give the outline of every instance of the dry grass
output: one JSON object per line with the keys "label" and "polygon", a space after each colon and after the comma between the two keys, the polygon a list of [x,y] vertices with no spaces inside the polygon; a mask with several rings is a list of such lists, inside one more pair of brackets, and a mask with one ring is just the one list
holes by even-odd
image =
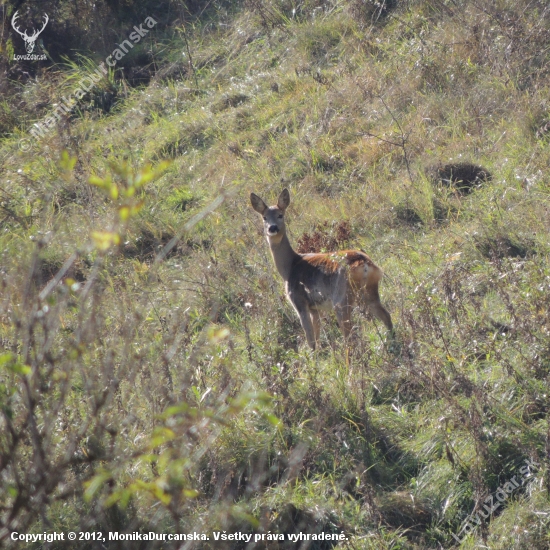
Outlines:
{"label": "dry grass", "polygon": [[[529,460],[539,463],[521,486],[460,547],[548,548],[548,381],[550,364],[548,120],[550,10],[545,2],[500,0],[488,6],[470,0],[429,2],[309,1],[245,2],[229,14],[220,1],[198,19],[186,18],[185,35],[172,36],[156,54],[157,74],[145,88],[131,89],[116,74],[112,82],[121,91],[109,112],[86,109],[40,141],[32,152],[20,152],[16,141],[45,110],[27,110],[7,96],[0,111],[1,204],[0,339],[0,489],[0,538],[7,541],[9,531],[112,531],[293,533],[305,530],[347,534],[346,548],[458,548],[453,533]],[[303,252],[363,248],[386,273],[380,292],[397,325],[397,342],[385,342],[376,324],[360,321],[355,348],[346,356],[335,323],[324,323],[322,350],[309,353],[294,312],[287,302],[247,196],[251,190],[272,198],[288,186],[294,198],[287,219],[292,242]],[[64,77],[74,79],[86,66],[75,63],[20,87],[27,104],[54,102]],[[172,164],[124,197],[143,167],[168,157]],[[288,539],[272,548],[295,548]],[[196,547],[220,547],[212,540]]]}

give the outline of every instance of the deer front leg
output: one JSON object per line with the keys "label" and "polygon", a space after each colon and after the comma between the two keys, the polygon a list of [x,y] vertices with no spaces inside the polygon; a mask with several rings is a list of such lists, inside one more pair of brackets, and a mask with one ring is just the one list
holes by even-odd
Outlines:
{"label": "deer front leg", "polygon": [[310,314],[312,313],[309,307],[306,302],[296,301],[296,302],[291,299],[291,301],[300,319],[301,324],[306,336],[307,341],[310,347],[315,351],[316,345],[316,339],[314,327]]}
{"label": "deer front leg", "polygon": [[310,309],[310,315],[313,328],[314,332],[314,336],[316,344],[320,342],[320,331],[321,325],[320,316],[319,312],[315,309]]}

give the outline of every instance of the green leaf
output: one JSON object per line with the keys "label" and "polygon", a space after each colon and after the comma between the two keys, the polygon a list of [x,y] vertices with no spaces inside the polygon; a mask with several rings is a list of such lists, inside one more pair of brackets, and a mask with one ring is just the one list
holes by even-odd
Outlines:
{"label": "green leaf", "polygon": [[[122,501],[124,493],[128,493],[130,492],[126,489],[122,489],[122,490],[115,491],[105,499],[104,504],[105,507],[108,508],[116,504],[117,503]],[[128,495],[128,501],[130,497]]]}
{"label": "green leaf", "polygon": [[168,505],[171,500],[171,496],[164,491],[164,489],[159,485],[165,481],[160,479],[153,482],[145,482],[141,480],[138,480],[130,486],[136,493],[141,491],[149,493],[152,495],[164,505]]}
{"label": "green leaf", "polygon": [[181,404],[169,407],[160,415],[161,419],[166,419],[179,414],[187,412],[189,408],[188,404],[184,403]]}
{"label": "green leaf", "polygon": [[10,352],[0,354],[0,367],[2,367],[13,360],[14,358],[14,354]]}
{"label": "green leaf", "polygon": [[157,427],[154,431],[151,439],[149,443],[149,448],[153,449],[167,442],[172,440],[176,437],[174,432],[170,429],[165,427]]}
{"label": "green leaf", "polygon": [[94,185],[103,188],[105,184],[105,180],[95,175],[90,175],[88,179],[88,182],[92,185]]}
{"label": "green leaf", "polygon": [[8,352],[0,355],[0,368],[3,367],[12,372],[23,376],[31,373],[32,371],[31,367],[20,362],[16,361],[16,357],[12,352]]}
{"label": "green leaf", "polygon": [[59,163],[59,167],[63,170],[67,172],[71,172],[76,164],[77,160],[77,156],[70,156],[67,150],[63,150]]}
{"label": "green leaf", "polygon": [[16,363],[10,366],[7,368],[16,374],[25,375],[29,375],[32,371],[31,367],[18,362],[16,362]]}
{"label": "green leaf", "polygon": [[106,470],[101,470],[89,481],[83,483],[86,488],[84,494],[84,500],[89,503],[92,500],[105,484],[106,482],[112,478],[112,476],[110,472]]}
{"label": "green leaf", "polygon": [[278,427],[281,425],[281,421],[279,418],[272,414],[267,414],[267,413],[263,415],[269,423],[276,427]]}

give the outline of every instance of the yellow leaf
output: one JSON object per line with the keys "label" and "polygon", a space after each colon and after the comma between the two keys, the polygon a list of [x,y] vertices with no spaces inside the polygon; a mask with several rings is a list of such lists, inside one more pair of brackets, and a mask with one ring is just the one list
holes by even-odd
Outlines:
{"label": "yellow leaf", "polygon": [[119,216],[120,220],[124,222],[125,221],[129,218],[130,214],[130,207],[125,205],[126,206],[121,206],[119,209]]}
{"label": "yellow leaf", "polygon": [[91,235],[96,247],[100,250],[104,251],[109,249],[112,245],[116,245],[120,244],[120,235],[114,232],[110,232],[94,231]]}
{"label": "yellow leaf", "polygon": [[8,352],[0,355],[0,366],[4,366],[8,363],[12,362],[15,356],[10,352]]}
{"label": "yellow leaf", "polygon": [[131,205],[124,205],[119,208],[119,214],[120,220],[124,222],[129,218],[137,214],[142,208],[144,204],[143,200],[135,204]]}
{"label": "yellow leaf", "polygon": [[215,344],[227,338],[230,334],[229,329],[225,328],[218,329],[212,326],[208,332],[208,338],[211,343]]}
{"label": "yellow leaf", "polygon": [[61,158],[59,162],[59,165],[62,170],[69,172],[73,170],[75,165],[77,161],[77,157],[70,156],[67,150],[64,150],[61,155]]}
{"label": "yellow leaf", "polygon": [[161,161],[154,170],[150,165],[145,166],[141,171],[137,173],[134,179],[133,185],[138,188],[143,186],[147,183],[159,177],[166,169],[171,163],[171,161]]}
{"label": "yellow leaf", "polygon": [[95,175],[91,175],[87,181],[91,184],[102,188],[105,184],[105,180]]}

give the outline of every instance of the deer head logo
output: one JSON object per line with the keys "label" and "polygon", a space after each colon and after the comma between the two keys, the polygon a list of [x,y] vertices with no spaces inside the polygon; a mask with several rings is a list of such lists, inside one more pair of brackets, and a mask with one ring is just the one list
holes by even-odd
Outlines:
{"label": "deer head logo", "polygon": [[44,22],[42,28],[38,31],[33,29],[34,33],[30,36],[27,35],[27,31],[23,32],[16,26],[16,21],[19,16],[17,11],[16,11],[11,21],[13,29],[19,34],[20,34],[24,41],[27,53],[30,54],[33,52],[37,38],[42,32],[48,23],[49,19],[47,14],[44,15]]}

